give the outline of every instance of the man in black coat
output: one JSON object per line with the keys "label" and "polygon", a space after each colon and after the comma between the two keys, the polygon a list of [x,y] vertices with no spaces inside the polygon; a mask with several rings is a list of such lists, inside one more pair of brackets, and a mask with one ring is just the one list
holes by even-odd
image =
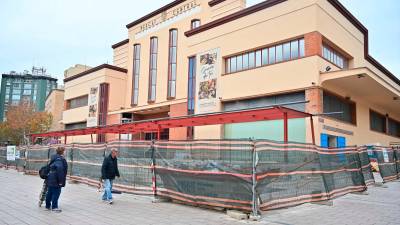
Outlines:
{"label": "man in black coat", "polygon": [[61,212],[58,206],[58,200],[60,196],[62,187],[65,187],[68,167],[67,161],[65,159],[63,155],[65,150],[63,147],[58,147],[56,151],[58,154],[53,155],[49,164],[50,172],[46,180],[48,189],[46,196],[46,209],[51,210],[55,212]]}
{"label": "man in black coat", "polygon": [[105,157],[102,165],[102,169],[101,170],[104,188],[104,193],[102,197],[102,201],[106,201],[110,204],[114,203],[113,202],[112,193],[113,180],[117,177],[120,177],[117,161],[118,151],[118,149],[114,148],[112,148],[109,156]]}

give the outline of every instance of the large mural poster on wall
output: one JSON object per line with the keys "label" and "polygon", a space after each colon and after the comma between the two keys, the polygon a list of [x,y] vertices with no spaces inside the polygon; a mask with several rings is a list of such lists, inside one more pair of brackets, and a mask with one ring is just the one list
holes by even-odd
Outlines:
{"label": "large mural poster on wall", "polygon": [[195,110],[196,114],[210,113],[218,111],[218,104],[219,100],[218,89],[218,79],[220,75],[220,70],[219,72],[220,64],[220,49],[215,49],[199,54],[197,58],[198,60],[198,67],[196,83],[196,106]]}
{"label": "large mural poster on wall", "polygon": [[98,105],[99,91],[99,87],[92,87],[90,90],[88,101],[89,108],[89,112],[87,122],[87,127],[94,127],[98,126]]}

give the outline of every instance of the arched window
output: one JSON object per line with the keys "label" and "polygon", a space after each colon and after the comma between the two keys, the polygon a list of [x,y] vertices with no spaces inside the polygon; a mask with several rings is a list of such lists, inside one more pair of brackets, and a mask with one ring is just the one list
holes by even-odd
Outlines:
{"label": "arched window", "polygon": [[169,61],[168,70],[168,94],[167,92],[168,99],[171,99],[176,97],[176,85],[177,65],[177,45],[178,33],[177,29],[171,29],[169,33],[169,58],[168,63]]}
{"label": "arched window", "polygon": [[193,19],[191,22],[191,29],[194,29],[200,26],[201,24],[200,20],[198,19]]}

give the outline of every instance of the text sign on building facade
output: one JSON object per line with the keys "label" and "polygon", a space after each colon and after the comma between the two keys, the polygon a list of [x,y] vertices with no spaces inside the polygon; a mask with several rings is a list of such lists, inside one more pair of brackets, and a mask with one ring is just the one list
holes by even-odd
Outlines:
{"label": "text sign on building facade", "polygon": [[175,8],[171,10],[162,12],[159,16],[148,21],[139,26],[139,31],[135,35],[135,39],[138,39],[144,36],[175,23],[180,20],[188,17],[200,11],[200,5],[197,1],[199,0],[192,0]]}
{"label": "text sign on building facade", "polygon": [[16,146],[7,146],[7,161],[15,161],[16,159]]}
{"label": "text sign on building facade", "polygon": [[87,122],[87,127],[94,127],[98,126],[98,105],[99,91],[99,87],[92,87],[90,90],[88,101],[89,108],[89,112]]}
{"label": "text sign on building facade", "polygon": [[219,104],[218,85],[218,79],[220,75],[220,70],[219,72],[220,64],[220,49],[214,49],[197,55],[197,63],[198,67],[196,83],[196,106],[195,110],[196,114],[210,113],[218,111]]}

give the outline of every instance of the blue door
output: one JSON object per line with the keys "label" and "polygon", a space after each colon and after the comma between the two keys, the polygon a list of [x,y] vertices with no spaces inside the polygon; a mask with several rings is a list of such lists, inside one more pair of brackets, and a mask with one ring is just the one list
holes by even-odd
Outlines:
{"label": "blue door", "polygon": [[326,148],[330,147],[329,146],[328,135],[323,133],[321,133],[321,147]]}
{"label": "blue door", "polygon": [[[344,137],[337,137],[337,147],[340,148],[345,148],[346,146],[346,138]],[[339,153],[338,156],[341,162],[345,162],[346,161],[346,157],[344,153]]]}

